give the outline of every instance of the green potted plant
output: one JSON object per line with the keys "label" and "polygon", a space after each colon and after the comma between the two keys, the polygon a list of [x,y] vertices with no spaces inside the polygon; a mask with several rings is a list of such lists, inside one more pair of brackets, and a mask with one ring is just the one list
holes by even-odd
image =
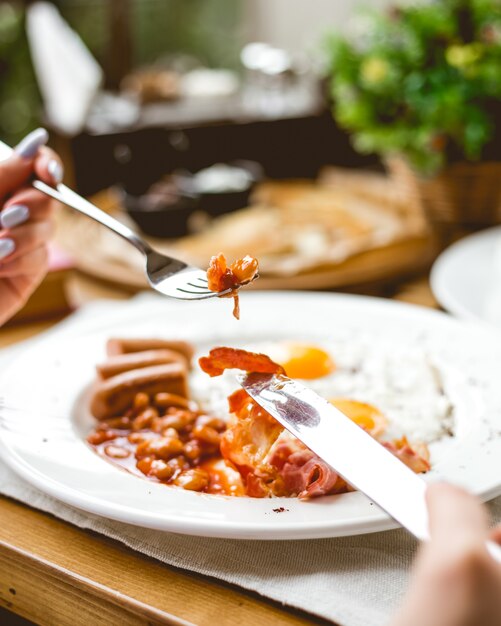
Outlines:
{"label": "green potted plant", "polygon": [[348,36],[333,35],[329,40],[331,88],[333,99],[333,113],[339,125],[351,132],[356,150],[379,153],[389,166],[391,172],[413,202],[426,210],[434,222],[484,225],[501,221],[501,3],[497,0],[437,0],[430,3],[393,8],[386,12],[370,12],[360,18],[358,32]]}
{"label": "green potted plant", "polygon": [[28,44],[25,33],[25,17],[22,3],[0,2],[0,138],[11,145],[16,143],[31,130],[40,124],[41,102],[32,66]]}

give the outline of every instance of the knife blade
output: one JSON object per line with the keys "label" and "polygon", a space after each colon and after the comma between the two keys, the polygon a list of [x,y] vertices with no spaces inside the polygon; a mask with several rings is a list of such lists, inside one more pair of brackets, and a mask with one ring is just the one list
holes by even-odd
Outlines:
{"label": "knife blade", "polygon": [[[310,389],[297,381],[280,374],[247,373],[237,375],[238,382],[254,400],[288,430],[327,463],[349,483],[367,496],[394,519],[420,540],[429,540],[428,515],[425,498],[427,483],[360,427],[333,405]],[[497,544],[487,541],[486,546],[491,555],[501,563],[501,549]]]}

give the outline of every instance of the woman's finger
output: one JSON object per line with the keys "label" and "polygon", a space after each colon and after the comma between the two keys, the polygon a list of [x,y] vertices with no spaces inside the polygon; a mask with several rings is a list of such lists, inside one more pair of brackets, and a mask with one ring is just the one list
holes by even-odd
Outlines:
{"label": "woman's finger", "polygon": [[24,294],[24,302],[25,304],[31,295],[42,282],[46,275],[47,271],[47,262],[42,264],[31,273],[30,274],[22,275],[8,279],[8,281],[18,294]]}
{"label": "woman's finger", "polygon": [[42,245],[19,257],[6,263],[0,263],[0,279],[10,278],[11,279],[16,279],[20,277],[33,277],[44,276],[47,270],[48,264],[48,253],[46,245]]}
{"label": "woman's finger", "polygon": [[29,179],[33,172],[34,160],[41,146],[47,142],[48,134],[46,130],[39,128],[26,136],[14,150],[13,155],[0,163],[0,199],[5,197],[24,184]]}
{"label": "woman's finger", "polygon": [[488,534],[488,525],[486,512],[477,498],[456,486],[445,484],[433,484],[428,487],[426,497],[429,513],[430,532],[432,540],[443,545],[461,546],[470,543],[481,545]]}
{"label": "woman's finger", "polygon": [[48,219],[51,215],[55,207],[59,203],[41,192],[31,188],[24,188],[10,198],[5,204],[0,214],[0,228],[9,229],[29,221],[39,221]]}
{"label": "woman's finger", "polygon": [[34,256],[33,270],[29,273],[5,278],[0,281],[0,302],[2,302],[2,309],[0,312],[0,322],[4,321],[8,319],[25,304],[33,292],[39,285],[42,281],[46,273],[48,264],[48,254],[47,249],[43,246],[39,251],[30,253]]}
{"label": "woman's finger", "polygon": [[50,185],[56,185],[62,182],[64,173],[62,162],[57,154],[50,149],[44,146],[39,151],[34,163],[35,176],[44,182]]}
{"label": "woman's finger", "polygon": [[0,264],[4,264],[18,258],[23,255],[44,244],[49,240],[52,235],[55,227],[50,219],[37,222],[31,222],[0,233]]}

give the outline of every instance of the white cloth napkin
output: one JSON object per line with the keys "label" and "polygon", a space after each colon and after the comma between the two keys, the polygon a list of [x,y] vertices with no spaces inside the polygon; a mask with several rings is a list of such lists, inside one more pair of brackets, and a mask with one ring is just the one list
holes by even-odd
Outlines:
{"label": "white cloth napkin", "polygon": [[[42,510],[84,529],[90,529],[119,541],[131,548],[169,565],[217,578],[256,592],[266,597],[333,621],[342,626],[380,626],[385,625],[401,600],[406,588],[408,572],[417,544],[409,534],[402,530],[351,537],[297,541],[247,541],[192,537],[145,529],[109,520],[76,510],[42,493],[21,479],[0,461],[0,493]],[[59,326],[56,331],[63,329],[68,332],[84,318],[97,315],[100,309],[121,306],[116,303],[94,303],[84,308]],[[4,368],[17,352],[32,342],[28,341],[20,346],[0,351],[0,368]],[[501,521],[501,496],[489,504],[494,521]]]}
{"label": "white cloth napkin", "polygon": [[82,130],[91,104],[99,89],[103,79],[103,71],[77,34],[62,17],[56,7],[50,2],[37,2],[28,6],[26,22],[28,39],[38,84],[44,100],[45,112],[52,125],[58,128],[61,132],[72,135]]}

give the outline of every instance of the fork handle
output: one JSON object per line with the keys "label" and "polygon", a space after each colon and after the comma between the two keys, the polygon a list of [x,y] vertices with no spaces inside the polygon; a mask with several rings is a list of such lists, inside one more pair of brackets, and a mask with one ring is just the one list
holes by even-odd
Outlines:
{"label": "fork handle", "polygon": [[58,185],[54,188],[39,180],[33,180],[32,186],[42,192],[90,218],[111,230],[133,245],[141,252],[145,255],[152,251],[151,247],[140,236],[127,226],[111,216],[69,188],[62,184]]}
{"label": "fork handle", "polygon": [[[90,202],[66,186],[62,184],[53,187],[35,178],[31,183],[34,188],[94,220],[114,232],[133,245],[141,252],[146,255],[152,251],[148,243],[130,228],[100,209]],[[0,141],[0,159],[8,158],[12,154],[13,150],[4,143]]]}

